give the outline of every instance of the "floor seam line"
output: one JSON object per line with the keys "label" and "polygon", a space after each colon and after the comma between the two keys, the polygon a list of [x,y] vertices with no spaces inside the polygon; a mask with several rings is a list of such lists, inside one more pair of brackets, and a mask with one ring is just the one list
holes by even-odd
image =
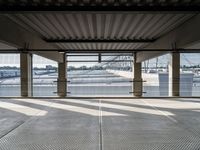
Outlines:
{"label": "floor seam line", "polygon": [[170,117],[160,110],[155,106],[153,106],[147,102],[141,99],[141,101],[142,101],[146,104],[150,106],[161,113],[165,115],[164,116],[178,125],[179,125],[184,129],[188,131],[193,134],[199,138],[200,138],[200,135],[198,134],[194,131],[189,128],[189,127],[179,120],[175,119],[172,117]]}
{"label": "floor seam line", "polygon": [[[23,125],[24,124],[29,122],[35,118],[37,118],[35,116],[31,116],[31,117],[24,121],[19,121],[22,123],[19,123],[19,124],[15,126],[10,130],[6,133],[4,135],[0,136],[0,140],[13,131],[17,129]],[[42,111],[43,110],[39,111],[36,113],[34,114],[36,115],[40,114]],[[53,103],[52,101],[51,104],[49,105],[50,107]]]}
{"label": "floor seam line", "polygon": [[26,121],[22,121],[17,125],[15,126],[6,133],[1,136],[0,135],[0,140],[10,133],[18,128],[23,125]]}
{"label": "floor seam line", "polygon": [[103,150],[103,140],[102,137],[103,139],[102,135],[103,137],[102,132],[102,111],[101,102],[101,98],[99,101],[99,142],[100,146],[99,144],[99,150]]}
{"label": "floor seam line", "polygon": [[171,117],[162,111],[160,110],[156,107],[150,104],[142,99],[140,99],[142,102],[151,107],[162,114],[167,118],[173,122],[178,123],[178,121],[172,117]]}

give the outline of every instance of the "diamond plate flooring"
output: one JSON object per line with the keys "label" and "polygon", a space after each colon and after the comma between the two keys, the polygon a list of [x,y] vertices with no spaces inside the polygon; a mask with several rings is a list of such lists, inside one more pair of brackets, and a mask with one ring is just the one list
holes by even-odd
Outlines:
{"label": "diamond plate flooring", "polygon": [[179,98],[145,99],[60,99],[16,99],[0,99],[0,150],[162,150],[200,150],[200,99]]}

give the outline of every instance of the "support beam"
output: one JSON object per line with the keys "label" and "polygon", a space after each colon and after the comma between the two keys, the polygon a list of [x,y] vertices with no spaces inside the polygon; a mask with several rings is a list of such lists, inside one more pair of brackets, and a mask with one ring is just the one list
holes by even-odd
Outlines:
{"label": "support beam", "polygon": [[182,48],[186,48],[196,43],[200,42],[200,33],[199,29],[200,23],[200,15],[196,15],[177,28],[173,30],[167,34],[163,37],[162,37],[154,43],[153,44],[149,44],[149,46],[145,48],[153,49],[157,49],[161,48],[166,49],[172,49],[173,47],[177,49]]}
{"label": "support beam", "polygon": [[[39,37],[33,33],[29,31],[28,31],[17,24],[5,16],[1,15],[0,18],[0,42],[4,43],[13,47],[20,49],[23,49],[26,45],[26,48],[31,49],[44,49],[42,50],[49,49],[53,49],[57,50],[57,48],[48,43],[44,41]],[[61,60],[59,52],[55,51],[56,52],[32,52],[35,54],[40,55],[49,59],[56,61],[60,61],[62,62],[64,60]]]}
{"label": "support beam", "polygon": [[[183,24],[177,28],[173,30],[153,43],[148,45],[145,49],[169,49],[169,50],[173,48],[180,49],[191,47],[192,45],[200,42],[200,32],[199,28],[200,24],[200,15],[197,15],[193,17],[188,21],[187,21]],[[165,54],[164,50],[162,54],[162,52],[151,54],[150,54],[147,52],[141,52],[137,54],[137,62],[145,61],[145,60],[149,59]]]}
{"label": "support beam", "polygon": [[33,33],[28,31],[17,24],[8,18],[8,17],[1,15],[0,18],[0,41],[7,43],[7,44],[17,48],[24,48],[25,45],[28,46],[29,49],[45,49],[56,48],[51,45],[42,40],[42,39]]}
{"label": "support beam", "polygon": [[21,80],[21,96],[24,97],[31,97],[32,95],[32,79],[33,81],[32,74],[32,54],[26,53],[21,53],[20,56],[20,64]]}
{"label": "support beam", "polygon": [[143,88],[142,75],[142,69],[141,71],[142,67],[142,65],[139,61],[139,63],[136,62],[136,53],[134,56],[133,71],[134,75],[133,84],[133,92],[134,96],[139,97],[141,97],[143,92]]}
{"label": "support beam", "polygon": [[143,50],[143,52],[139,52],[135,55],[137,55],[137,59],[136,62],[139,62],[137,63],[142,62],[143,62],[143,61],[157,57],[168,53],[170,51],[148,51],[150,52],[146,51],[144,52]]}
{"label": "support beam", "polygon": [[122,12],[131,13],[151,13],[149,12],[159,13],[163,12],[164,13],[196,13],[200,11],[200,6],[198,5],[193,4],[187,5],[158,5],[160,4],[154,5],[149,5],[148,3],[145,5],[132,4],[129,3],[130,6],[125,6],[122,4],[118,6],[115,5],[115,3],[109,3],[105,5],[98,6],[99,5],[97,2],[96,6],[88,5],[80,6],[80,4],[77,4],[73,6],[70,6],[66,4],[60,3],[60,5],[55,5],[55,3],[51,3],[47,5],[29,5],[31,4],[25,5],[19,5],[18,3],[14,5],[0,5],[0,13],[7,13],[5,14],[12,13],[35,13],[54,12],[79,13],[86,13],[91,12],[106,13],[124,13]]}
{"label": "support beam", "polygon": [[44,39],[46,42],[51,43],[151,43],[156,41],[156,39],[145,39],[139,38],[141,39]]}
{"label": "support beam", "polygon": [[[144,52],[149,54],[149,55],[153,54],[153,56],[154,56],[158,57],[155,55],[154,54],[163,54],[163,52],[168,53],[172,52],[189,53],[200,53],[200,48],[199,47],[200,43],[199,45],[195,45],[195,47],[193,47],[185,49],[175,49],[177,50],[171,49],[63,49],[59,50],[51,49],[29,49],[25,52],[28,52],[40,55],[45,55],[42,57],[48,57],[48,55],[47,54],[51,55],[49,57],[52,57],[53,54],[55,54],[50,52],[68,53],[72,54],[73,53],[80,53],[84,54],[88,53],[89,54],[90,52],[90,55],[96,53],[113,53],[117,54],[121,53],[130,55],[134,53]],[[19,53],[24,52],[23,50],[19,49],[18,50],[14,49],[10,49],[8,50],[0,50],[0,53]],[[54,56],[55,57],[61,59],[62,59],[62,55],[60,54],[58,57]]]}
{"label": "support beam", "polygon": [[66,63],[66,57],[64,52],[63,56],[64,62],[60,63],[58,63],[58,77],[57,88],[58,96],[61,97],[65,97],[66,95],[67,90],[67,86],[66,71],[67,66]]}
{"label": "support beam", "polygon": [[54,61],[62,63],[63,61],[64,63],[64,60],[62,56],[62,53],[61,53],[57,51],[32,51],[31,53],[41,56]]}
{"label": "support beam", "polygon": [[179,96],[180,94],[180,53],[171,53],[170,56],[169,71],[169,96]]}

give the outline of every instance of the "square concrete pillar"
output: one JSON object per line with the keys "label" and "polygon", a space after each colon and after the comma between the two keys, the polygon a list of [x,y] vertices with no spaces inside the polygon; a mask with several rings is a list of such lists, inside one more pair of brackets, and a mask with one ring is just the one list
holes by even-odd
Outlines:
{"label": "square concrete pillar", "polygon": [[33,84],[32,79],[33,81],[32,74],[32,54],[26,53],[25,52],[20,54],[20,61],[21,83],[21,96],[24,97],[31,97],[33,92],[32,91],[32,82]]}
{"label": "square concrete pillar", "polygon": [[171,53],[170,56],[169,69],[169,96],[179,96],[180,94],[180,53],[176,52],[178,53]]}
{"label": "square concrete pillar", "polygon": [[66,56],[64,53],[63,55],[64,60],[61,64],[59,61],[58,66],[58,77],[57,92],[59,97],[65,97],[67,92],[67,86],[66,71],[67,70],[66,67],[67,67],[66,60]]}
{"label": "square concrete pillar", "polygon": [[133,81],[133,95],[137,97],[141,97],[143,92],[143,87],[142,72],[142,66],[141,62],[137,63],[136,60],[136,55],[134,55],[133,71],[133,78],[134,76]]}

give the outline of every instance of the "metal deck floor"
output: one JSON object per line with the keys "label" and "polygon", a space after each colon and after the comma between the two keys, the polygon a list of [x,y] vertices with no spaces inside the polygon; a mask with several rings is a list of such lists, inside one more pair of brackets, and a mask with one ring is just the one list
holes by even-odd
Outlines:
{"label": "metal deck floor", "polygon": [[200,99],[183,98],[143,99],[16,99],[0,99],[0,150],[162,150],[200,150]]}

